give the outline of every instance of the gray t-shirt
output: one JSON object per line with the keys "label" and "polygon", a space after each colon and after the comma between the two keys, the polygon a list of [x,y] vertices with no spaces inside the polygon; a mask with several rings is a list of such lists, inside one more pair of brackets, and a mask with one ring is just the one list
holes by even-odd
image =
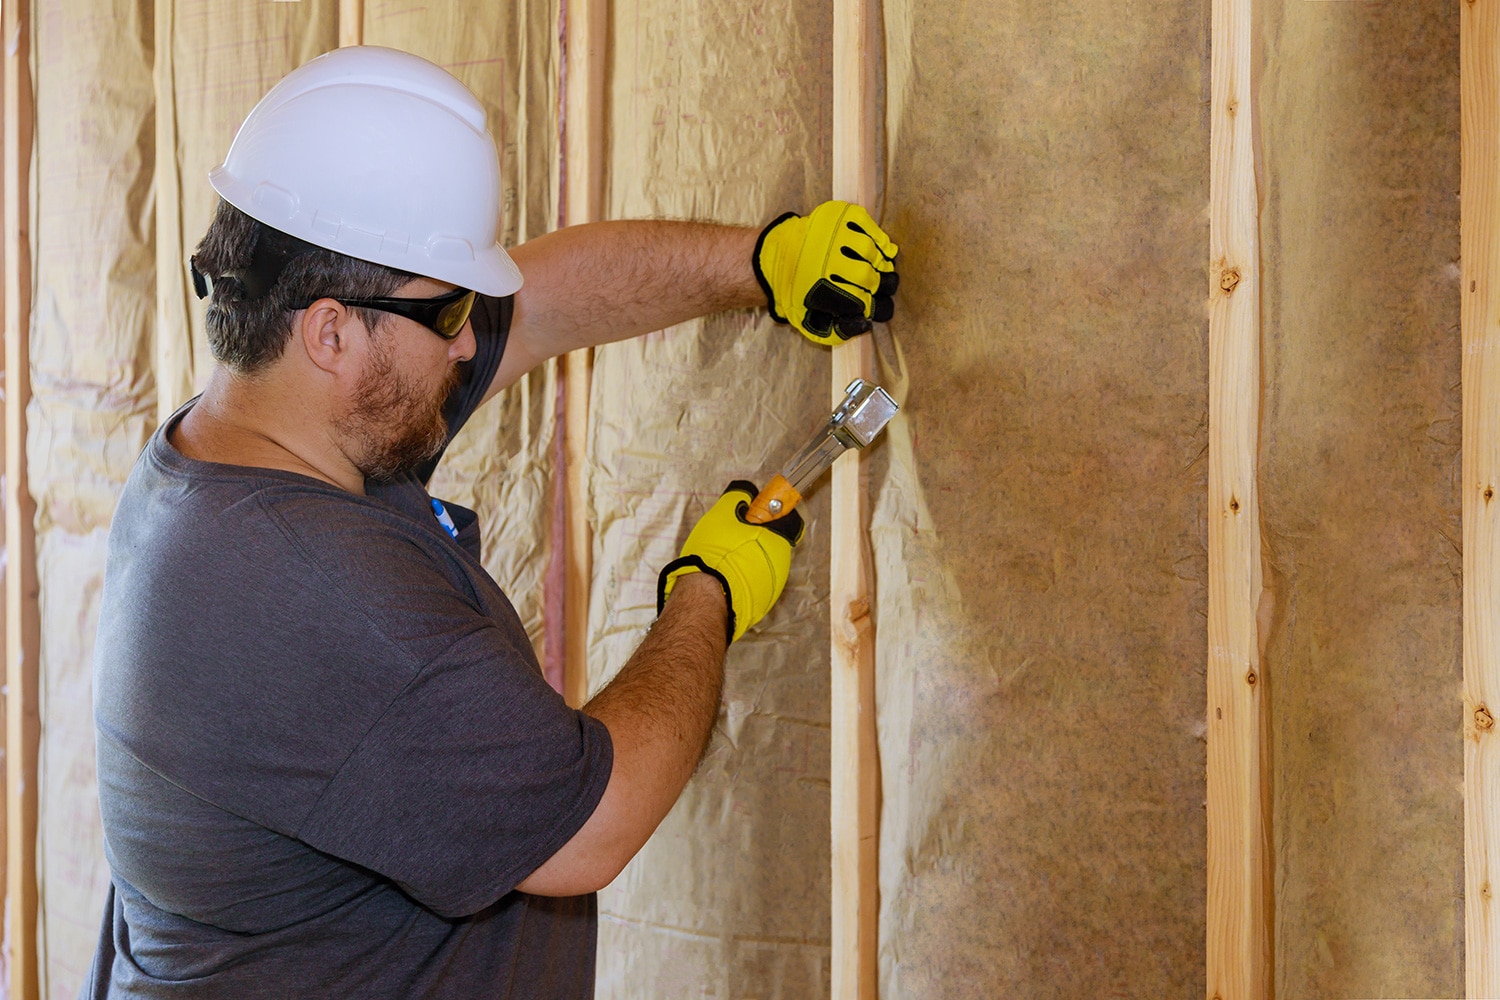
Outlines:
{"label": "gray t-shirt", "polygon": [[[298,474],[193,461],[172,448],[165,435],[191,404],[152,437],[126,484],[113,523],[95,659],[95,709],[100,803],[113,882],[86,998],[580,998],[593,996],[596,899],[546,899],[513,888],[570,839],[592,813],[609,779],[613,751],[604,725],[568,707],[545,682],[517,613],[481,565],[475,513],[448,503],[458,538],[437,521],[421,473],[357,496]],[[447,410],[454,432],[473,412],[499,363],[509,325],[511,300],[480,299],[473,317],[479,348]]]}

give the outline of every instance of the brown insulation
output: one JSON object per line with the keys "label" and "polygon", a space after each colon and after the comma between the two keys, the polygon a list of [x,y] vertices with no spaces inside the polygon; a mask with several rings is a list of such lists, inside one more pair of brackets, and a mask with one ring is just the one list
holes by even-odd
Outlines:
{"label": "brown insulation", "polygon": [[1260,475],[1268,585],[1276,598],[1264,669],[1271,685],[1277,909],[1276,990],[1278,997],[1463,995],[1460,515],[1458,14],[1449,3],[1310,3],[1286,0],[1263,4],[1262,126],[1265,391]]}
{"label": "brown insulation", "polygon": [[208,184],[208,172],[221,162],[241,122],[261,96],[291,69],[337,45],[338,0],[310,0],[294,3],[258,2],[254,0],[158,0],[157,48],[158,146],[161,151],[158,178],[160,241],[158,260],[161,281],[158,358],[166,361],[159,376],[163,417],[204,387],[213,366],[203,326],[203,307],[193,297],[185,262],[206,229],[219,200]]}
{"label": "brown insulation", "polygon": [[[728,656],[723,708],[707,759],[658,833],[601,899],[598,997],[686,996],[804,998],[826,995],[829,979],[827,505],[826,484],[802,509],[811,522],[783,600],[762,626],[735,645]],[[590,631],[591,688],[596,689],[624,662],[655,615],[655,579],[693,523],[731,478],[763,480],[826,418],[830,408],[828,354],[759,312],[722,315],[599,351],[594,372],[590,482],[596,537]],[[652,0],[615,12],[610,59],[608,213],[615,217],[661,216],[760,226],[786,208],[807,209],[827,197],[830,25],[827,6],[785,1],[748,5],[692,0]]]}
{"label": "brown insulation", "polygon": [[903,353],[905,409],[877,458],[873,536],[876,558],[879,717],[884,795],[881,847],[881,994],[926,999],[1046,995],[1184,997],[1204,992],[1204,758],[1207,145],[1207,5],[1162,3],[1045,7],[983,2],[954,6],[894,0],[886,5],[889,169],[884,217],[907,258],[895,333]]}
{"label": "brown insulation", "polygon": [[[184,400],[191,384],[158,386],[154,339],[187,343],[183,296],[157,324],[156,202],[164,179],[156,174],[158,141],[175,134],[183,200],[167,218],[188,228],[195,243],[214,207],[205,172],[220,159],[239,120],[268,85],[297,63],[333,45],[336,4],[181,3],[161,11],[166,23],[153,24],[153,4],[116,0],[85,16],[52,4],[37,7],[36,294],[33,317],[29,460],[31,487],[38,503],[37,540],[42,636],[41,871],[44,994],[58,999],[75,997],[94,951],[107,881],[93,775],[93,729],[90,694],[92,648],[109,523],[120,487],[157,419],[158,390]],[[164,77],[176,126],[163,132],[155,115],[153,38],[173,54]],[[183,286],[181,232],[168,231],[166,282]],[[207,375],[207,348],[193,351],[199,382]],[[193,310],[195,335],[201,343],[201,309]]]}
{"label": "brown insulation", "polygon": [[53,3],[35,6],[36,133],[34,243],[36,278],[30,346],[32,395],[27,446],[30,486],[37,503],[36,526],[41,631],[40,884],[44,900],[38,930],[42,951],[43,996],[73,1000],[87,972],[98,933],[107,882],[94,778],[91,665],[107,533],[119,488],[155,423],[151,344],[154,303],[152,53],[152,8],[146,0],[111,0],[80,12]]}
{"label": "brown insulation", "polygon": [[[555,1],[506,4],[477,17],[474,9],[461,5],[433,5],[417,0],[366,4],[364,42],[407,50],[444,66],[474,91],[486,107],[489,126],[501,152],[503,241],[509,246],[552,229],[556,222],[558,10]],[[534,641],[540,648],[545,575],[549,548],[556,365],[549,364],[532,373],[477,413],[450,449],[431,485],[433,494],[471,507],[480,513],[486,565],[514,603]]]}
{"label": "brown insulation", "polygon": [[[1204,983],[1204,733],[1208,3],[1062,6],[886,0],[885,204],[872,207],[904,249],[900,308],[881,374],[905,407],[871,460],[882,778],[880,991],[887,998],[1201,995]],[[1261,486],[1270,602],[1265,654],[1272,723],[1279,996],[1450,996],[1462,993],[1457,267],[1457,14],[1445,5],[1268,1],[1259,7],[1265,383]],[[201,387],[210,365],[182,264],[215,205],[205,179],[254,101],[289,69],[336,44],[337,0],[108,0],[85,13],[36,4],[37,144],[29,469],[36,500],[42,644],[41,868],[46,997],[73,998],[92,954],[106,879],[95,801],[89,671],[107,528],[119,488],[158,415]],[[809,997],[825,995],[829,982],[827,484],[806,501],[809,530],[782,604],[729,654],[723,711],[706,762],[652,842],[602,897],[598,996]],[[765,479],[829,412],[828,355],[757,312],[720,315],[597,352],[588,488],[595,533],[589,657],[594,690],[621,666],[654,616],[656,572],[731,477]],[[831,9],[794,0],[643,0],[613,9],[609,61],[608,213],[760,225],[785,208],[808,209],[829,194]],[[364,35],[442,62],[481,95],[501,144],[508,243],[546,231],[557,217],[557,2],[451,6],[370,0]],[[555,372],[550,366],[501,396],[456,443],[433,489],[482,513],[490,566],[538,638],[550,520]]]}

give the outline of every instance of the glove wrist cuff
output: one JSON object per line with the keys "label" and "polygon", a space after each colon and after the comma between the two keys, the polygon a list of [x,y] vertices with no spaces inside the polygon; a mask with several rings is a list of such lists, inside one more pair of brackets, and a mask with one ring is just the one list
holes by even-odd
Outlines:
{"label": "glove wrist cuff", "polygon": [[723,589],[727,610],[726,633],[726,645],[731,644],[735,638],[736,616],[733,595],[729,582],[723,574],[707,565],[698,555],[684,555],[668,563],[659,574],[658,585],[658,616],[663,611],[668,595],[668,587],[674,573],[685,568],[690,568],[708,575],[717,581]]}
{"label": "glove wrist cuff", "polygon": [[774,293],[761,265],[761,257],[765,242],[773,229],[789,219],[798,217],[797,213],[789,211],[777,217],[762,230],[755,245],[752,256],[752,266],[753,272],[767,299],[768,307],[772,318],[775,322],[785,325],[789,323],[788,319],[778,311]]}

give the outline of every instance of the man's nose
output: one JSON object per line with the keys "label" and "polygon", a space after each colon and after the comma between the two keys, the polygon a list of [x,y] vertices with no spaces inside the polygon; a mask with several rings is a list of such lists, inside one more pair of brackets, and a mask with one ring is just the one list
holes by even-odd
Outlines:
{"label": "man's nose", "polygon": [[461,362],[471,360],[478,348],[471,321],[466,321],[458,336],[451,341],[449,353],[450,360]]}

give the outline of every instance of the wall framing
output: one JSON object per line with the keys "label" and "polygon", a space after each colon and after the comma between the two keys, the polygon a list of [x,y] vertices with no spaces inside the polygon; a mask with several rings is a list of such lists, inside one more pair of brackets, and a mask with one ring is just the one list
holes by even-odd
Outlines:
{"label": "wall framing", "polygon": [[1500,503],[1496,503],[1496,485],[1500,480],[1500,342],[1496,336],[1500,316],[1500,152],[1500,8],[1491,0],[1474,0],[1460,6],[1461,133],[1462,387],[1463,405],[1462,485],[1463,521],[1463,601],[1465,888],[1465,978],[1468,997],[1500,995],[1500,913],[1496,907],[1494,881],[1500,873],[1500,744],[1496,744],[1494,713],[1500,698],[1500,544]]}
{"label": "wall framing", "polygon": [[[878,994],[878,922],[879,764],[876,734],[875,659],[867,458],[857,450],[842,457],[832,469],[830,549],[830,577],[832,945],[832,995],[835,1000],[873,1000]],[[873,207],[878,204],[881,22],[880,0],[834,0],[833,43],[833,197]],[[875,379],[875,358],[872,337],[864,336],[833,348],[831,398],[836,406],[852,378]]]}
{"label": "wall framing", "polygon": [[[588,698],[588,630],[592,567],[592,535],[588,516],[587,447],[592,370],[592,350],[584,349],[570,352],[561,358],[564,514],[563,535],[563,693],[569,705],[580,708]],[[597,221],[603,218],[605,154],[605,96],[609,13],[608,0],[564,0],[564,116],[563,213],[565,226]]]}
{"label": "wall framing", "polygon": [[1215,0],[1212,7],[1210,184],[1208,636],[1207,795],[1207,993],[1218,1000],[1268,997],[1272,978],[1270,838],[1266,754],[1266,685],[1259,653],[1257,618],[1262,589],[1257,462],[1260,384],[1260,275],[1257,184],[1255,173],[1252,0]]}
{"label": "wall framing", "polygon": [[[1258,188],[1254,162],[1253,11],[1249,0],[1216,0],[1212,6],[1210,285],[1209,605],[1207,657],[1208,821],[1207,957],[1208,997],[1269,997],[1273,982],[1273,899],[1265,668],[1259,650],[1263,598],[1257,461],[1261,372]],[[1492,737],[1500,677],[1496,480],[1500,477],[1500,413],[1492,401],[1500,390],[1500,239],[1500,13],[1492,0],[1461,4],[1463,129],[1462,283],[1464,580],[1463,698],[1466,987],[1469,997],[1500,996],[1500,916],[1494,908],[1494,878],[1500,859],[1500,763]],[[31,4],[5,4],[4,234],[5,240],[7,787],[6,859],[11,997],[33,997],[39,990],[36,867],[39,631],[33,513],[27,482],[26,420],[31,292]],[[874,634],[868,527],[868,469],[858,455],[843,459],[834,472],[831,564],[833,996],[864,999],[877,996],[880,771],[875,739]],[[876,0],[835,0],[834,195],[878,207],[880,195],[881,4]],[[566,223],[603,217],[608,0],[571,0],[566,22]],[[591,358],[582,352],[564,359],[566,662],[565,695],[576,706],[588,697],[587,630],[592,573],[587,472]],[[191,341],[163,339],[157,343],[158,413],[166,416],[191,391]],[[834,351],[831,390],[836,399],[850,378],[874,376],[873,344],[867,337]],[[173,149],[171,49],[157,52],[158,149]],[[157,230],[180,229],[176,167],[169,157],[158,164]],[[187,298],[180,261],[158,259],[158,316]],[[363,0],[339,0],[339,43],[362,42]],[[171,0],[157,0],[157,26],[171,25]]]}
{"label": "wall framing", "polygon": [[9,973],[9,996],[15,1000],[32,1000],[39,996],[38,887],[37,869],[40,633],[34,523],[35,504],[29,492],[26,440],[26,410],[30,397],[29,337],[31,326],[32,271],[30,174],[34,147],[34,111],[31,71],[32,5],[24,0],[4,4],[3,31],[8,42],[4,59],[4,192],[5,485],[6,717],[6,961]]}

